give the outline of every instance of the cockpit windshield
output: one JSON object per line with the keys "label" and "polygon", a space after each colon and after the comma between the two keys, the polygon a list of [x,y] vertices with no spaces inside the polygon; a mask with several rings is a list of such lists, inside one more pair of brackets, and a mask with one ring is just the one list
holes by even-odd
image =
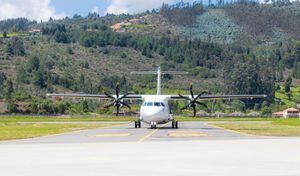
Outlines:
{"label": "cockpit windshield", "polygon": [[146,102],[145,101],[144,106],[153,106],[153,102]]}
{"label": "cockpit windshield", "polygon": [[160,102],[146,102],[142,105],[145,106],[152,106],[161,107],[159,106],[165,107],[164,103]]}
{"label": "cockpit windshield", "polygon": [[155,101],[154,106],[161,106],[160,102],[156,102]]}

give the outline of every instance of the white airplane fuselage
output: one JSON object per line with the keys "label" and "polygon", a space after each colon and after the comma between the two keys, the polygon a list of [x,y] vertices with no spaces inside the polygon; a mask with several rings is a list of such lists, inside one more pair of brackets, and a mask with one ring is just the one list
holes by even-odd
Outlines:
{"label": "white airplane fuselage", "polygon": [[148,124],[154,123],[155,124],[162,124],[167,123],[173,120],[173,118],[171,114],[170,115],[170,110],[168,104],[169,96],[165,95],[148,95],[142,98],[144,98],[144,101],[141,107],[140,112],[140,118],[139,116],[140,121],[142,121]]}

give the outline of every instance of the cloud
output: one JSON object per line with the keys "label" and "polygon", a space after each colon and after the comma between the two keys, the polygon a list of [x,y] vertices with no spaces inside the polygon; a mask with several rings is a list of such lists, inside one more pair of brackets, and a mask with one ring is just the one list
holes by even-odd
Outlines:
{"label": "cloud", "polygon": [[91,11],[91,13],[95,13],[99,14],[100,12],[100,11],[99,7],[94,7]]}
{"label": "cloud", "polygon": [[[137,13],[152,9],[161,7],[163,3],[172,4],[173,4],[179,1],[177,0],[111,0],[111,2],[107,9],[106,8],[106,13],[120,14],[125,13]],[[185,0],[185,2],[193,2],[193,0]]]}
{"label": "cloud", "polygon": [[1,0],[0,7],[0,20],[11,18],[25,17],[31,20],[43,21],[47,21],[51,17],[55,19],[57,19],[62,18],[66,16],[65,14],[60,14],[56,13],[55,9],[52,7],[50,5],[51,0]]}

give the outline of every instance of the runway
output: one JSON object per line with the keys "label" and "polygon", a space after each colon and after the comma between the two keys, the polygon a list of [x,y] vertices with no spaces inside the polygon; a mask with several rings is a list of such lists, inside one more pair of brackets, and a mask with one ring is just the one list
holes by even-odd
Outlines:
{"label": "runway", "polygon": [[101,175],[110,176],[121,176],[125,175],[136,176],[142,175],[147,176],[162,175],[183,176],[197,176],[201,175],[216,176],[300,176],[300,149],[300,138],[286,138],[251,136],[221,129],[211,126],[204,122],[182,122],[179,129],[172,129],[167,126],[160,127],[156,130],[152,130],[145,126],[141,129],[134,129],[132,123],[100,129],[90,130],[36,138],[31,139],[10,141],[0,143],[0,167],[1,175],[10,176],[54,176],[80,176],[84,175],[91,176],[97,176]]}
{"label": "runway", "polygon": [[16,144],[25,143],[29,144],[32,143],[58,143],[56,144],[65,143],[100,143],[123,142],[152,142],[175,141],[187,141],[210,140],[232,140],[243,139],[260,138],[260,137],[243,134],[236,132],[226,130],[215,127],[205,122],[180,122],[180,126],[179,129],[172,129],[169,123],[167,124],[158,126],[158,129],[150,129],[148,124],[143,124],[141,129],[135,129],[133,123],[126,123],[121,125],[117,125],[105,128],[101,128],[92,130],[87,130],[81,131],[62,134],[40,137],[36,138],[3,142],[2,143]]}

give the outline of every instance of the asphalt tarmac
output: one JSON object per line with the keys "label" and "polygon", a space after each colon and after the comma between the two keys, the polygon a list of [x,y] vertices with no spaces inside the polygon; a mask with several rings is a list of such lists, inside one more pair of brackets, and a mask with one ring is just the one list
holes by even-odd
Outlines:
{"label": "asphalt tarmac", "polygon": [[94,143],[135,142],[151,142],[174,141],[187,141],[210,140],[233,140],[242,139],[261,138],[261,137],[238,133],[239,132],[230,131],[215,127],[205,122],[180,122],[179,129],[172,129],[170,123],[163,125],[159,125],[157,129],[150,129],[148,124],[142,124],[142,129],[135,129],[133,123],[129,123],[91,130],[87,130],[75,132],[47,136],[29,139],[10,141],[4,143],[14,144],[27,143],[27,144],[34,143],[54,143],[58,144],[73,143]]}
{"label": "asphalt tarmac", "polygon": [[229,131],[208,125],[204,122],[181,122],[179,129],[171,129],[168,125],[160,127],[155,130],[150,129],[145,125],[140,129],[134,129],[132,123],[100,129],[82,131],[23,140],[19,140],[0,142],[0,175],[7,176],[95,176],[103,175],[104,176],[154,176],[159,175],[166,176],[170,175],[175,176],[263,176],[300,176],[300,138],[272,137],[251,136],[233,131]]}

